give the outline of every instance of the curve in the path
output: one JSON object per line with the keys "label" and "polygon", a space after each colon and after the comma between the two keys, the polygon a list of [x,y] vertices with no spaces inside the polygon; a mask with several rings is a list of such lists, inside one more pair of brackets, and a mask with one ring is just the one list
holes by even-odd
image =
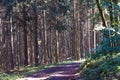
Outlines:
{"label": "curve in the path", "polygon": [[79,74],[80,63],[72,63],[68,64],[63,64],[53,67],[40,71],[36,73],[30,75],[23,79],[21,80],[76,80],[76,78]]}

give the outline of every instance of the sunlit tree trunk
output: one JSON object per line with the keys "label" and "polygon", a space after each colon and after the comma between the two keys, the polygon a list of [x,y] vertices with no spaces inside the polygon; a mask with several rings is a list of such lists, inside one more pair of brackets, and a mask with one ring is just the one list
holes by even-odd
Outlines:
{"label": "sunlit tree trunk", "polygon": [[74,59],[77,59],[77,49],[76,51],[77,47],[77,29],[76,31],[77,27],[77,22],[76,24],[77,20],[77,11],[76,13],[77,9],[76,11],[77,0],[74,0],[73,3],[73,44],[72,42],[73,46],[72,48],[73,48]]}
{"label": "sunlit tree trunk", "polygon": [[53,43],[52,45],[53,42],[52,37],[53,39],[52,31],[54,30],[50,30],[50,63],[54,63],[54,59],[53,50],[53,45],[52,47]]}
{"label": "sunlit tree trunk", "polygon": [[81,47],[80,42],[80,23],[79,25],[80,21],[79,23],[80,19],[80,15],[79,10],[80,12],[79,0],[77,0],[77,6],[76,7],[77,13],[76,17],[77,21],[76,19],[77,23],[76,21],[77,29],[77,35],[76,39],[77,37],[76,41],[77,49],[76,47],[77,51],[77,54],[76,59],[79,60],[80,58],[80,45]]}
{"label": "sunlit tree trunk", "polygon": [[[9,28],[8,26],[9,32],[8,30],[9,34],[9,41],[10,39],[9,43],[10,47],[9,45],[10,50],[9,48],[10,52],[10,57],[11,65],[11,69],[14,69],[14,55],[12,50],[13,46],[12,47],[13,39],[12,37],[13,37],[12,33],[12,16],[13,15],[9,14]],[[11,35],[12,35],[12,36],[11,36]]]}
{"label": "sunlit tree trunk", "polygon": [[55,49],[55,61],[58,62],[60,61],[59,56],[60,52],[59,54],[59,34],[57,30],[56,29],[55,34],[56,38],[55,43],[56,44]]}
{"label": "sunlit tree trunk", "polygon": [[43,45],[44,53],[43,51],[44,57],[44,64],[47,64],[47,52],[46,49],[47,51],[46,45],[47,41],[46,30],[46,13],[44,9],[43,14]]}
{"label": "sunlit tree trunk", "polygon": [[72,47],[72,58],[75,59],[75,53],[76,55],[75,49],[76,45],[75,47],[75,27],[76,29],[75,22],[75,18],[74,20],[75,16],[75,10],[76,0],[73,0],[73,24],[71,29],[72,31],[71,36],[72,34],[72,39],[71,37],[72,41],[72,44],[71,42],[72,45],[71,44]]}

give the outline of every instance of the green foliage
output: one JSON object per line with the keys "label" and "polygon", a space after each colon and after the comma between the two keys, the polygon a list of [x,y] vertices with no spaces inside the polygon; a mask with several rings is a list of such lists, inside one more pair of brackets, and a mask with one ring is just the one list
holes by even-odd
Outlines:
{"label": "green foliage", "polygon": [[4,6],[5,4],[5,6],[10,4],[11,3],[12,3],[16,0],[3,0],[2,2]]}
{"label": "green foliage", "polygon": [[115,55],[111,57],[110,55],[105,55],[107,56],[103,56],[95,61],[96,60],[91,59],[83,64],[82,67],[82,72],[81,72],[85,78],[87,80],[106,80],[105,78],[107,78],[107,80],[108,80],[112,80],[109,78],[113,77],[111,78],[116,78],[116,75],[114,75],[118,72],[118,68],[120,64],[120,56],[118,55],[119,56],[115,56]]}
{"label": "green foliage", "polygon": [[[67,16],[69,11],[70,11],[70,5],[71,7],[70,2],[69,0],[65,1],[67,0],[58,0],[58,2],[57,3],[53,3],[54,7],[53,5],[50,9],[49,6],[47,9],[49,10],[46,10],[49,15],[47,21],[48,23],[52,22],[52,24],[54,21],[54,24],[52,25],[53,26],[48,29],[53,29],[58,30],[59,33],[67,29],[68,28],[66,28],[68,24],[67,24],[65,16],[66,17]],[[51,4],[49,2],[45,5],[48,6],[46,5]]]}
{"label": "green foliage", "polygon": [[0,74],[0,80],[15,80],[20,78],[25,77],[25,76],[40,70],[46,68],[44,66],[40,66],[36,67],[32,66],[28,66],[24,67],[19,67],[21,68],[17,71],[14,71],[8,74],[9,73],[4,73]]}
{"label": "green foliage", "polygon": [[64,23],[60,22],[59,25],[58,23],[56,27],[55,25],[55,29],[58,30],[59,34],[60,33],[65,30],[66,30],[66,25]]}
{"label": "green foliage", "polygon": [[98,54],[102,54],[107,55],[105,54],[109,54],[113,55],[111,54],[120,52],[120,32],[117,30],[113,28],[108,28],[101,30],[103,37],[103,39],[100,44],[100,48],[98,49],[96,53]]}
{"label": "green foliage", "polygon": [[82,69],[81,73],[82,73],[86,80],[113,80],[114,77],[114,79],[117,78],[116,75],[116,73],[120,71],[120,69],[118,68],[120,64],[120,54],[119,56],[120,48],[120,37],[119,30],[117,29],[110,28],[106,28],[102,30],[101,30],[103,37],[103,39],[99,45],[100,45],[99,49],[96,52],[96,53],[89,57],[81,67]]}

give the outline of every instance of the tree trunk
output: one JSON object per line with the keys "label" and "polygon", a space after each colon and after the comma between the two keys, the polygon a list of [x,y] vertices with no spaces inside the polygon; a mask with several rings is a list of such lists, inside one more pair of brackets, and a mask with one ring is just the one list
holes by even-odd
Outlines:
{"label": "tree trunk", "polygon": [[13,46],[12,45],[13,41],[12,37],[14,37],[10,35],[12,35],[12,17],[13,16],[9,15],[9,28],[8,26],[9,32],[9,41],[10,39],[9,43],[10,47],[9,46],[10,50],[10,57],[11,65],[11,69],[14,69],[14,55],[12,50]]}
{"label": "tree trunk", "polygon": [[43,39],[43,43],[44,55],[44,64],[47,64],[47,53],[46,48],[47,50],[46,45],[47,40],[46,31],[46,14],[44,9],[43,13],[44,17],[43,18],[43,36],[44,34]]}
{"label": "tree trunk", "polygon": [[38,50],[38,46],[37,33],[37,15],[35,15],[35,21],[34,25],[35,23],[33,30],[34,28],[34,40],[35,38],[34,43],[34,49],[35,61],[35,65],[38,66],[39,62],[39,58],[38,57],[39,53]]}
{"label": "tree trunk", "polygon": [[55,49],[55,60],[57,63],[60,62],[59,55],[59,34],[57,30],[55,32],[56,36],[55,34],[56,38],[56,41],[55,39],[56,44]]}
{"label": "tree trunk", "polygon": [[24,65],[27,66],[28,64],[28,53],[27,50],[28,52],[27,43],[27,26],[26,22],[27,18],[27,14],[25,6],[25,4],[23,4],[23,21],[24,19],[23,28],[23,33],[24,45]]}
{"label": "tree trunk", "polygon": [[[5,19],[4,23],[5,31],[4,30],[5,37],[5,47],[6,59],[6,70],[9,74],[10,70],[10,62],[11,64],[10,59],[11,55],[10,57],[10,53],[9,48],[10,50],[9,39],[10,41],[9,36],[10,36],[9,33],[10,29],[9,31],[8,25],[9,21],[6,19]],[[8,17],[8,16],[7,15],[7,17]]]}
{"label": "tree trunk", "polygon": [[105,27],[107,27],[107,22],[106,24],[105,16],[104,16],[102,8],[100,6],[100,1],[98,0],[96,0],[96,2],[98,9],[99,10],[102,21],[102,25]]}

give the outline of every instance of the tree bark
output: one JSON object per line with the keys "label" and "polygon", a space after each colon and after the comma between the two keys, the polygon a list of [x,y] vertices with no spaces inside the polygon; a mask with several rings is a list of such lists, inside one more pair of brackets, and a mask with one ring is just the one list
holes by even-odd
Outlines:
{"label": "tree bark", "polygon": [[27,14],[25,4],[23,4],[23,20],[25,20],[25,22],[23,24],[23,33],[24,45],[24,65],[27,66],[28,64],[28,54],[27,50],[28,52],[27,43],[27,26],[26,22],[27,18]]}
{"label": "tree bark", "polygon": [[[38,66],[39,64],[39,56],[38,47],[38,43],[37,36],[38,38],[37,33],[38,35],[37,31],[38,19],[37,12],[37,8],[35,8],[34,13],[34,24],[33,28],[34,32],[34,51],[35,61],[35,65]],[[34,6],[36,7],[36,1]]]}
{"label": "tree bark", "polygon": [[104,14],[101,7],[100,6],[100,1],[98,0],[96,0],[97,6],[100,13],[100,14],[102,21],[102,25],[105,27],[107,27],[107,24],[105,19]]}
{"label": "tree bark", "polygon": [[44,64],[47,64],[47,50],[46,52],[47,49],[46,44],[47,40],[46,31],[46,14],[44,9],[43,14],[43,36],[44,34],[43,39],[43,44],[44,54],[43,52],[44,56]]}

